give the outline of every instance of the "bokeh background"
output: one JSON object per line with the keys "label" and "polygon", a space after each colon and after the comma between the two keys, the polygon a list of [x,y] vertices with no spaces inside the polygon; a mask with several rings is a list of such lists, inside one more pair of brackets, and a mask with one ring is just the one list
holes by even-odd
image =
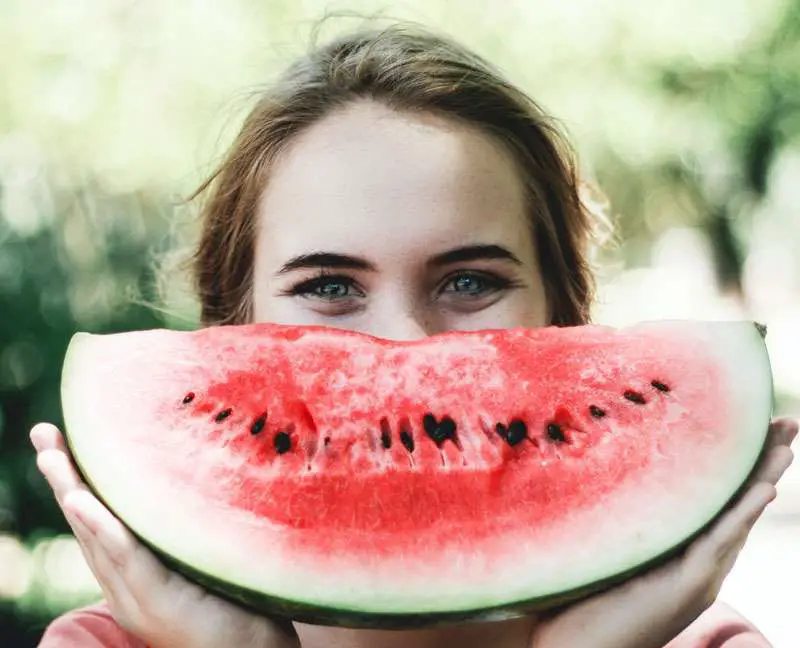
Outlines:
{"label": "bokeh background", "polygon": [[[420,21],[452,34],[495,62],[561,120],[581,155],[582,165],[608,195],[616,228],[616,240],[602,252],[601,293],[594,319],[615,325],[650,318],[756,319],[767,324],[780,413],[797,415],[800,411],[800,0],[674,0],[667,2],[568,0],[416,0],[403,3],[227,0],[0,0],[0,361],[0,647],[34,646],[45,623],[62,611],[98,597],[98,590],[35,465],[26,434],[39,419],[60,423],[59,372],[68,339],[75,330],[106,332],[157,326],[193,327],[195,310],[178,273],[166,274],[167,305],[151,308],[159,282],[153,260],[192,236],[193,210],[181,202],[224,149],[258,88],[308,45],[313,26],[325,12],[352,10]],[[794,467],[727,582],[721,596],[758,624],[778,648],[800,647],[800,467]],[[325,22],[321,38],[358,25],[359,19],[341,18]]]}

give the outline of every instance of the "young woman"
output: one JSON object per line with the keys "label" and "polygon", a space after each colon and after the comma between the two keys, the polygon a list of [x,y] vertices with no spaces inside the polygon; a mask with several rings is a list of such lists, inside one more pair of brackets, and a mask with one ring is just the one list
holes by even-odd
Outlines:
{"label": "young woman", "polygon": [[[558,133],[533,102],[480,59],[450,41],[416,29],[397,27],[355,34],[318,49],[296,63],[256,105],[219,169],[197,192],[207,194],[194,270],[205,326],[259,321],[347,328],[395,339],[413,339],[452,329],[583,324],[589,320],[593,281],[587,257],[595,222],[580,197],[578,177]],[[356,647],[663,648],[769,646],[756,629],[714,599],[754,523],[775,495],[775,485],[793,457],[789,447],[798,425],[787,420],[772,423],[766,456],[743,497],[679,557],[663,567],[553,615],[443,629],[395,632],[353,630],[274,622],[250,614],[212,596],[165,569],[87,490],[71,465],[59,430],[44,423],[31,430],[40,468],[48,480],[104,593],[105,603],[61,616],[49,626],[40,645],[46,648],[104,646],[173,648],[302,646],[306,648]]]}

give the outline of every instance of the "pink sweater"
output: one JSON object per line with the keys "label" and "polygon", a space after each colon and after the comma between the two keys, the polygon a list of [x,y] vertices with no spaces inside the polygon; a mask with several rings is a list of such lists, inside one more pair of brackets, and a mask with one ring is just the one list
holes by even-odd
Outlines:
{"label": "pink sweater", "polygon": [[[145,644],[122,629],[114,620],[106,604],[98,604],[67,613],[53,621],[46,630],[39,644],[40,648],[148,648]],[[665,648],[771,648],[771,644],[751,624],[729,607],[717,602]]]}

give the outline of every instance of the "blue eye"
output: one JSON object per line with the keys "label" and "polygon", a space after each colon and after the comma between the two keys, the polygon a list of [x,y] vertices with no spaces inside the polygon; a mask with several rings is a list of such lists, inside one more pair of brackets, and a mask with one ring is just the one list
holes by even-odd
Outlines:
{"label": "blue eye", "polygon": [[290,290],[291,294],[314,298],[327,301],[332,301],[341,300],[353,297],[359,297],[364,296],[364,293],[358,289],[351,278],[343,276],[332,276],[325,275],[303,282]]}
{"label": "blue eye", "polygon": [[471,297],[480,296],[508,287],[509,281],[497,276],[481,273],[459,273],[449,279],[444,288],[443,292]]}
{"label": "blue eye", "polygon": [[340,282],[327,281],[329,282],[321,283],[314,287],[314,293],[321,297],[330,299],[348,296],[350,287],[350,285]]}
{"label": "blue eye", "polygon": [[452,284],[454,292],[462,293],[475,294],[481,292],[485,287],[482,279],[473,275],[462,275],[452,280]]}

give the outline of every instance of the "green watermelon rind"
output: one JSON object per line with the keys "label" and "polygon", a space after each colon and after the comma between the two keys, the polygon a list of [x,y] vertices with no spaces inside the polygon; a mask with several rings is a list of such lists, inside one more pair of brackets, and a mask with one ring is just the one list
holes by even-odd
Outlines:
{"label": "green watermelon rind", "polygon": [[[263,616],[286,622],[294,621],[308,624],[370,629],[407,629],[444,626],[468,622],[497,621],[522,617],[533,613],[552,612],[608,590],[633,578],[664,565],[677,556],[696,539],[709,529],[720,516],[734,505],[748,485],[768,447],[765,434],[763,446],[741,485],[721,508],[710,516],[702,527],[659,555],[630,569],[558,594],[524,600],[510,601],[491,606],[468,608],[451,611],[378,612],[321,605],[273,596],[244,587],[220,581],[165,552],[127,524],[126,528],[167,567],[225,600]],[[115,508],[99,492],[84,469],[74,451],[69,432],[65,425],[65,440],[74,464],[90,491],[118,518]],[[766,326],[753,322],[762,343],[766,334]],[[769,423],[775,406],[772,400],[765,421],[765,430]],[[769,392],[774,395],[771,370],[769,371]],[[63,365],[68,366],[69,348]],[[769,356],[765,353],[765,361],[769,363]]]}

